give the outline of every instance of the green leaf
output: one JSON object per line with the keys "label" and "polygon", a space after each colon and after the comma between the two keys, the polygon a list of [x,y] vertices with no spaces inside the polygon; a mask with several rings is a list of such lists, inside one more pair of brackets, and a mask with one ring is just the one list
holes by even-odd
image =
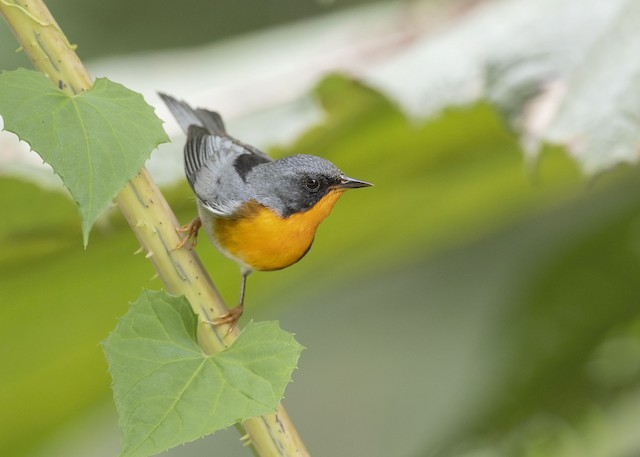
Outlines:
{"label": "green leaf", "polygon": [[153,149],[168,139],[160,121],[155,115],[152,107],[145,103],[141,95],[104,78],[97,79],[90,90],[75,96],[69,95],[60,90],[41,73],[23,69],[0,73],[0,113],[3,117],[5,129],[12,132],[25,141],[48,163],[61,178],[79,207],[82,221],[83,238],[86,246],[91,227],[101,212],[106,208],[121,189],[142,167]]}
{"label": "green leaf", "polygon": [[196,343],[197,318],[184,297],[172,297],[163,292],[144,291],[103,344],[113,379],[113,390],[122,436],[123,447],[121,455],[131,457],[152,455],[182,443],[188,442],[248,418],[273,412],[279,403],[303,347],[297,343],[291,334],[281,330],[276,322],[249,323],[231,347],[215,355],[205,355]]}

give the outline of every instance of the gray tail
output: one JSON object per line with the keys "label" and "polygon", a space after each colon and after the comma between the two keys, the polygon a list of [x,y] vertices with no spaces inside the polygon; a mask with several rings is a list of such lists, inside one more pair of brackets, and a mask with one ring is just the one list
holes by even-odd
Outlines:
{"label": "gray tail", "polygon": [[205,128],[212,134],[225,134],[226,130],[221,116],[216,112],[206,110],[201,108],[195,109],[191,108],[186,102],[177,100],[171,96],[159,92],[158,94],[168,107],[185,133],[188,132],[190,126],[194,125]]}

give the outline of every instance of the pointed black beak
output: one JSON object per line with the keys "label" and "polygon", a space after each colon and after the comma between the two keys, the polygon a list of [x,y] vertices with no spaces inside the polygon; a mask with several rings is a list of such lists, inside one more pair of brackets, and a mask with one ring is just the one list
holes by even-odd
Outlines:
{"label": "pointed black beak", "polygon": [[366,187],[373,186],[373,184],[344,176],[341,176],[340,180],[335,184],[331,187],[338,189],[349,189]]}

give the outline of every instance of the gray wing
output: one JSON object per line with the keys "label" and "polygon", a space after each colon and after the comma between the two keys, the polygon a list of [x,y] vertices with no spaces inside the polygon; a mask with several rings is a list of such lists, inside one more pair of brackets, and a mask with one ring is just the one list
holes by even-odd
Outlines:
{"label": "gray wing", "polygon": [[231,215],[243,203],[251,198],[244,182],[247,172],[255,165],[272,161],[268,156],[256,148],[242,143],[227,135],[222,118],[218,113],[200,108],[194,109],[185,102],[179,101],[169,95],[158,93],[168,107],[182,128],[187,134],[187,140],[184,151],[184,160],[186,177],[200,204],[215,214],[222,215]]}
{"label": "gray wing", "polygon": [[270,158],[263,153],[252,147],[247,146],[226,135],[211,134],[203,127],[192,125],[189,129],[184,152],[185,168],[187,179],[200,203],[206,208],[215,214],[222,215],[231,215],[243,203],[252,198],[244,180],[249,169],[258,164],[270,162]]}

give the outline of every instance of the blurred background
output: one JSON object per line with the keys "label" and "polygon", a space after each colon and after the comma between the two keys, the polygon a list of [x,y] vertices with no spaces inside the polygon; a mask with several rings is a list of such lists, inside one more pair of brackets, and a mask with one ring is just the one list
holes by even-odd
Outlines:
{"label": "blurred background", "polygon": [[[181,222],[195,216],[195,203],[181,172],[183,135],[155,93],[163,91],[224,114],[231,134],[276,156],[307,152],[332,160],[348,175],[375,183],[375,187],[346,194],[320,228],[314,246],[304,260],[285,271],[253,274],[248,283],[246,320],[278,320],[306,347],[284,402],[313,456],[577,456],[630,457],[640,455],[640,176],[637,166],[640,77],[640,3],[629,0],[423,0],[403,1],[329,0],[223,0],[207,2],[48,0],[48,6],[94,77],[105,76],[142,93],[163,120],[173,141],[154,152],[148,165]],[[99,345],[143,288],[162,289],[148,261],[133,254],[139,246],[116,208],[98,222],[84,251],[76,208],[50,170],[12,134],[0,133],[0,420],[0,456],[117,456],[119,436],[106,364]],[[210,455],[249,456],[234,428],[169,451],[171,457]],[[228,304],[236,300],[240,277],[237,267],[203,242],[196,249]],[[1,69],[31,67],[6,26],[0,27]]]}

